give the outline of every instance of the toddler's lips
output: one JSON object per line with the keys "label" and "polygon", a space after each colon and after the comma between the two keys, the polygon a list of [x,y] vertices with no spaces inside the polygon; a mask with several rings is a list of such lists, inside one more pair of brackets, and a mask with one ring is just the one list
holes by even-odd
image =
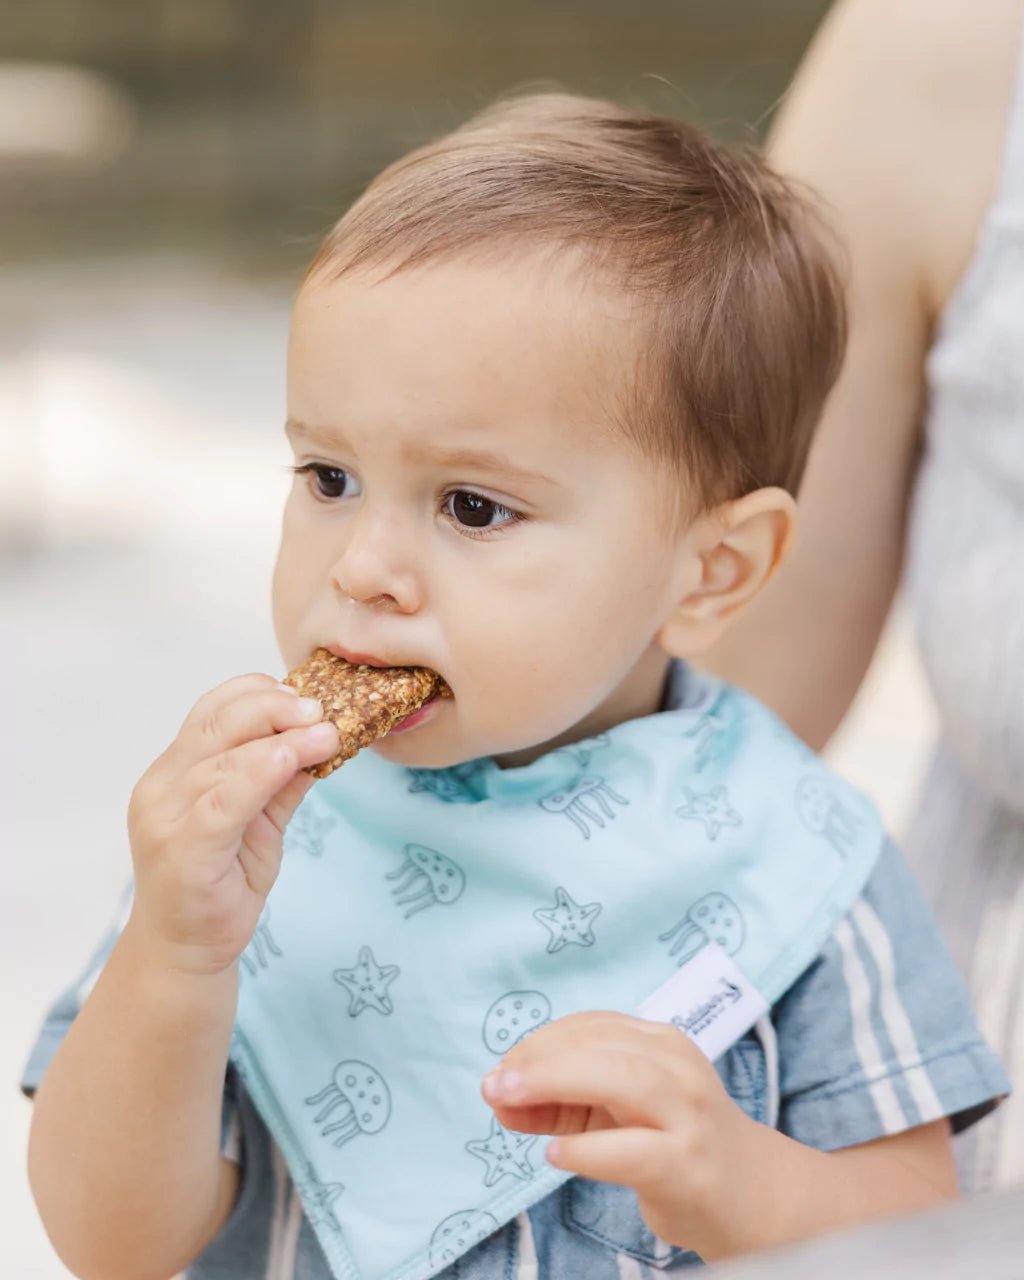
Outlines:
{"label": "toddler's lips", "polygon": [[337,658],[355,665],[363,665],[381,668],[400,665],[414,665],[412,664],[397,664],[388,662],[372,655],[359,653],[347,650],[338,645],[330,644],[323,646]]}
{"label": "toddler's lips", "polygon": [[417,662],[393,662],[382,659],[374,655],[348,650],[337,644],[329,643],[321,646],[336,657],[353,665],[360,665],[378,668],[398,668],[403,667],[414,668],[421,667],[426,670],[432,671],[439,676],[442,681],[442,688],[436,696],[451,698],[453,695],[447,683],[436,669]]}
{"label": "toddler's lips", "polygon": [[392,734],[399,733],[415,728],[420,724],[431,714],[434,707],[444,696],[451,697],[450,691],[446,696],[439,692],[434,694],[418,709],[395,724],[391,731]]}

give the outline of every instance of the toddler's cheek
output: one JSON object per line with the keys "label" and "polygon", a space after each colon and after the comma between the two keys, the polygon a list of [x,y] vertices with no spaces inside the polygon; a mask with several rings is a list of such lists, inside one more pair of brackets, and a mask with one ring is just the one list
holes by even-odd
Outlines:
{"label": "toddler's cheek", "polygon": [[489,744],[485,754],[498,755],[531,749],[558,737],[584,716],[590,708],[585,699],[578,698],[566,680],[554,686],[547,680],[531,681],[497,672],[479,693],[474,689],[472,699],[460,699],[458,714],[463,731]]}

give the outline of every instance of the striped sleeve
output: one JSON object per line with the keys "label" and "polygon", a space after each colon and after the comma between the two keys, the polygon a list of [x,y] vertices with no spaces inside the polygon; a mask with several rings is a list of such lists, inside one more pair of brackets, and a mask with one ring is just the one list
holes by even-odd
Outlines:
{"label": "striped sleeve", "polygon": [[[20,1088],[27,1097],[32,1098],[50,1062],[96,983],[130,914],[133,892],[130,886],[125,892],[109,929],[76,981],[57,998],[46,1014],[21,1075]],[[229,1067],[225,1083],[221,1122],[221,1155],[241,1164],[241,1147],[237,1100],[237,1084],[233,1070]]]}
{"label": "striped sleeve", "polygon": [[776,1006],[772,1016],[778,1039],[780,1103],[779,1128],[801,1142],[825,1150],[860,1144],[949,1116],[956,1132],[984,1117],[1011,1088],[1004,1071],[979,1034],[968,993],[941,938],[930,909],[901,855],[889,845],[861,896],[840,923],[820,956]]}

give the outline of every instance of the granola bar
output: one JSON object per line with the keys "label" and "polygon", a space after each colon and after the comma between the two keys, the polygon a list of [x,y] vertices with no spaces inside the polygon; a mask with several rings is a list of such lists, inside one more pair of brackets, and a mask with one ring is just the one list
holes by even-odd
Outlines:
{"label": "granola bar", "polygon": [[439,675],[423,667],[379,667],[349,663],[320,647],[302,664],[286,676],[284,682],[305,696],[315,698],[323,705],[325,719],[337,725],[339,736],[338,752],[330,760],[307,768],[307,772],[317,778],[325,778],[364,747],[385,736],[402,719],[418,709],[435,695],[450,696],[450,690]]}

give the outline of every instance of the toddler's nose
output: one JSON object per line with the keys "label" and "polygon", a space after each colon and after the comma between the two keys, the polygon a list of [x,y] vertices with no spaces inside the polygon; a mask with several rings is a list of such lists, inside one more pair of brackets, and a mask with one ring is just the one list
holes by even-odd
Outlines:
{"label": "toddler's nose", "polygon": [[345,546],[332,568],[331,581],[335,589],[346,602],[371,606],[389,607],[404,613],[414,613],[422,604],[422,591],[417,573],[411,557],[403,546],[404,540],[395,522],[374,515],[362,516],[356,517],[349,529]]}

